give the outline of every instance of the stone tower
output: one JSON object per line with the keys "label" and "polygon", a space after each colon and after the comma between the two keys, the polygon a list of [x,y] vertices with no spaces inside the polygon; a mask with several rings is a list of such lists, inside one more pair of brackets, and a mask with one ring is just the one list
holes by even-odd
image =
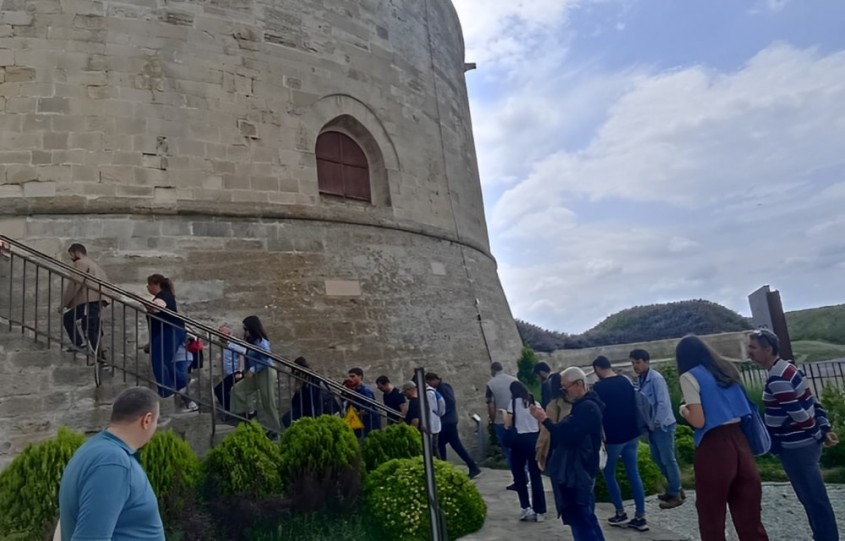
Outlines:
{"label": "stone tower", "polygon": [[454,383],[461,401],[481,414],[489,360],[514,361],[521,344],[490,253],[464,77],[464,49],[459,21],[450,0],[2,0],[0,39],[0,231],[61,257],[71,241],[83,242],[119,286],[142,293],[146,276],[157,271],[173,278],[183,313],[208,323],[238,322],[254,312],[265,320],[276,351],[290,356],[305,355],[323,373],[340,378],[350,366],[362,366],[370,383],[382,372],[398,383],[409,378],[414,367],[422,364]]}

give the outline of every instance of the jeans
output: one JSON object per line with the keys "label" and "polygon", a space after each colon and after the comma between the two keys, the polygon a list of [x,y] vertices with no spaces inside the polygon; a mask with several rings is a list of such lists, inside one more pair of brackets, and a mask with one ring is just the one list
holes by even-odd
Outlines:
{"label": "jeans", "polygon": [[[522,509],[531,508],[538,514],[545,514],[547,510],[544,487],[541,473],[535,459],[535,452],[538,433],[527,433],[523,434],[517,434],[511,450],[511,469]],[[531,496],[530,500],[527,486],[526,471],[526,465],[529,473],[531,485]]]}
{"label": "jeans", "polygon": [[[100,328],[100,320],[101,302],[90,302],[81,304],[63,313],[63,325],[71,341],[75,346],[80,347],[85,345],[86,339],[92,350],[96,350],[99,343],[101,331]],[[77,321],[81,321],[81,334],[77,325]]]}
{"label": "jeans", "polygon": [[675,455],[675,444],[674,440],[676,425],[674,424],[663,428],[655,428],[649,435],[649,440],[651,455],[653,460],[658,466],[661,472],[668,482],[667,494],[670,496],[678,496],[681,489],[681,479],[679,467]]}
{"label": "jeans", "polygon": [[607,444],[607,464],[603,471],[605,481],[610,498],[618,513],[624,511],[623,501],[620,489],[616,479],[616,466],[620,455],[633,493],[637,517],[645,517],[645,496],[642,481],[638,471],[637,452],[638,454],[639,437],[628,442],[620,444]]}
{"label": "jeans", "polygon": [[185,330],[164,325],[164,330],[150,337],[150,355],[153,373],[158,384],[158,392],[161,397],[166,398],[172,395],[173,393],[186,387],[188,382],[188,367],[190,363],[189,356],[183,346],[185,338]]}
{"label": "jeans", "polygon": [[469,468],[470,472],[474,472],[478,470],[476,465],[464,447],[459,436],[457,423],[443,423],[441,432],[439,433],[438,446],[440,456],[444,461],[446,458],[446,445],[449,444],[462,460],[466,463]]}
{"label": "jeans", "polygon": [[511,450],[504,445],[503,444],[503,440],[505,432],[505,428],[504,424],[494,424],[494,430],[497,440],[506,460],[507,465],[510,470],[511,466]]}
{"label": "jeans", "polygon": [[588,491],[559,485],[559,491],[561,495],[561,507],[560,512],[563,523],[571,528],[574,541],[604,541],[604,536],[595,514],[595,502],[592,490]]}
{"label": "jeans", "polygon": [[813,533],[813,540],[818,541],[834,541],[839,539],[836,519],[820,472],[819,463],[822,447],[820,443],[816,443],[795,449],[781,449],[779,458],[798,498],[804,507]]}

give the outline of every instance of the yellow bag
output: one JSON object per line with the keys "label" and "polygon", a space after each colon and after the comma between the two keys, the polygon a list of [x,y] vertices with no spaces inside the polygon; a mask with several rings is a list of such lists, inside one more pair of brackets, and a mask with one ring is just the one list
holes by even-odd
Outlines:
{"label": "yellow bag", "polygon": [[363,429],[364,425],[361,420],[355,408],[349,405],[344,420],[349,427],[353,430]]}

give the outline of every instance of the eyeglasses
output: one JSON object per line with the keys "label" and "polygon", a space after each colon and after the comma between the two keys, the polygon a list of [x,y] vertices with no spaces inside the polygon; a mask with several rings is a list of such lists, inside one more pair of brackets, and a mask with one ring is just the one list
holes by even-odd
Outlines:
{"label": "eyeglasses", "polygon": [[775,344],[779,342],[778,336],[770,330],[761,328],[754,331],[750,333],[750,337],[757,339],[762,339],[769,345]]}
{"label": "eyeglasses", "polygon": [[580,380],[573,382],[568,385],[561,383],[561,388],[566,391],[568,391],[568,389],[578,384],[578,383],[582,381]]}

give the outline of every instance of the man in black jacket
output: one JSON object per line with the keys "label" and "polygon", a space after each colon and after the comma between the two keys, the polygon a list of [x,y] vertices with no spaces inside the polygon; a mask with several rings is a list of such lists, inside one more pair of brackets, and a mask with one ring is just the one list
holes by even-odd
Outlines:
{"label": "man in black jacket", "polygon": [[573,404],[571,413],[557,424],[548,419],[543,409],[535,405],[531,407],[531,414],[549,430],[551,441],[551,449],[546,468],[552,480],[557,485],[556,498],[557,510],[565,524],[570,526],[575,540],[582,541],[604,541],[604,536],[594,512],[595,503],[593,490],[596,476],[599,469],[599,455],[602,442],[602,413],[604,405],[595,393],[587,390],[585,373],[580,368],[570,367],[562,373],[561,387],[565,392],[566,398]]}
{"label": "man in black jacket", "polygon": [[460,439],[458,429],[458,417],[456,405],[456,400],[453,388],[447,383],[443,382],[437,374],[428,372],[425,376],[426,383],[442,395],[446,404],[445,412],[441,419],[442,428],[438,440],[439,453],[441,458],[445,460],[446,456],[446,443],[450,444],[454,450],[467,465],[469,469],[469,475],[471,479],[477,477],[481,471],[466,451]]}

